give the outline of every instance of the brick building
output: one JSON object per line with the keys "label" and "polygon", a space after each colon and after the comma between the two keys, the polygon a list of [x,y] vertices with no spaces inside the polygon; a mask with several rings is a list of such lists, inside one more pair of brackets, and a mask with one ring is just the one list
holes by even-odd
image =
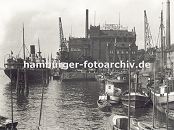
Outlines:
{"label": "brick building", "polygon": [[93,57],[91,58],[97,61],[107,62],[105,61],[111,62],[115,62],[120,60],[125,61],[129,60],[128,59],[129,53],[129,44],[131,47],[131,58],[132,60],[136,60],[137,58],[137,52],[138,48],[135,43],[136,39],[136,34],[134,30],[133,29],[130,33],[128,30],[102,30],[101,31],[100,26],[90,26],[89,33],[87,38],[70,38],[69,41],[69,52],[71,59],[80,59],[80,57]]}
{"label": "brick building", "polygon": [[69,38],[69,59],[74,61],[81,60],[85,57],[87,57],[97,61],[106,62],[106,61],[113,62],[120,61],[118,60],[126,61],[128,60],[129,52],[130,49],[131,51],[131,60],[137,60],[137,56],[138,46],[137,47],[135,43],[136,41],[136,36],[135,27],[132,31],[128,31],[128,29],[116,24],[105,24],[104,27],[97,26],[93,26],[91,25],[89,29],[88,24],[88,8],[86,11],[86,17],[85,34],[85,38]]}
{"label": "brick building", "polygon": [[136,35],[135,30],[133,30],[130,32],[126,29],[114,29],[116,30],[110,29],[100,29],[100,26],[90,26],[88,39],[89,37],[90,41],[90,54],[95,60],[104,61],[116,61],[121,60],[126,61],[128,60],[129,50],[129,45],[131,45],[131,58],[134,60],[136,60],[138,47],[137,47],[135,43],[136,39]]}

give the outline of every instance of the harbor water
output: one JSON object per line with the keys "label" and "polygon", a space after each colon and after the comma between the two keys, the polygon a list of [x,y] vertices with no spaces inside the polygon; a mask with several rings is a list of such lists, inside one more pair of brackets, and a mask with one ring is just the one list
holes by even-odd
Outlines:
{"label": "harbor water", "polygon": [[[97,106],[97,100],[99,95],[103,94],[104,90],[104,84],[94,81],[81,81],[61,83],[60,81],[55,80],[51,80],[49,84],[44,89],[44,94],[42,116],[41,125],[48,130],[52,130],[52,128],[59,130],[104,130],[109,130],[109,117],[113,114],[125,114],[126,116],[127,108],[123,109],[121,105],[115,106],[111,112],[102,112]],[[39,116],[41,104],[41,99],[42,85],[29,85],[29,93],[28,97],[22,96],[16,96],[15,90],[15,86],[13,86],[13,92],[14,120],[19,122],[17,126],[18,130],[36,130],[39,123]],[[5,75],[3,71],[0,71],[0,115],[6,117],[11,118],[11,107],[10,82],[9,78]],[[131,112],[131,116],[135,117],[139,121],[147,122],[152,124],[152,106],[148,106],[150,107],[140,109],[135,112],[133,109]],[[166,123],[166,119],[164,115],[156,111],[156,124],[160,125],[161,127],[165,127]],[[174,128],[171,120],[169,123],[171,130],[173,130]]]}

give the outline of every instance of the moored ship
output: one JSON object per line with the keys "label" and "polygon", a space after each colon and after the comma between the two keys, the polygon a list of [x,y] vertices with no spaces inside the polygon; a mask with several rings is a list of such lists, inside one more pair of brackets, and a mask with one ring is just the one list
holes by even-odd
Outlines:
{"label": "moored ship", "polygon": [[[19,81],[24,82],[26,79],[27,83],[31,83],[42,82],[43,80],[48,78],[50,73],[50,69],[45,67],[46,59],[41,57],[40,50],[38,53],[40,54],[35,54],[35,46],[33,45],[30,46],[30,52],[31,50],[30,56],[25,59],[27,60],[25,60],[21,58],[16,58],[12,56],[12,53],[7,60],[7,63],[4,64],[5,68],[4,71],[6,75],[10,78],[13,83],[16,83],[16,81],[21,82]],[[34,66],[37,65],[39,66]],[[36,64],[37,63],[39,64]]]}

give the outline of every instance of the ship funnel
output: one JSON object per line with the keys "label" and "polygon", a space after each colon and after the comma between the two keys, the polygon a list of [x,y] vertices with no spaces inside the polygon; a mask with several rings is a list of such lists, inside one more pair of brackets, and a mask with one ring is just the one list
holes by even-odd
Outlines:
{"label": "ship funnel", "polygon": [[30,45],[30,52],[31,54],[35,54],[35,45]]}
{"label": "ship funnel", "polygon": [[31,58],[31,62],[35,62],[35,45],[30,45],[30,50]]}
{"label": "ship funnel", "polygon": [[88,9],[86,9],[86,21],[85,34],[85,38],[88,38],[88,29],[89,25],[87,24],[89,24],[88,17]]}

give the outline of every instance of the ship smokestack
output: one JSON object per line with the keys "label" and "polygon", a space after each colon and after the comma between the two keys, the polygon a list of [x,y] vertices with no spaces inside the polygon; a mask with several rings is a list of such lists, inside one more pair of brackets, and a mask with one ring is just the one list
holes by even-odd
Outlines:
{"label": "ship smokestack", "polygon": [[86,9],[86,21],[85,34],[85,38],[88,38],[88,28],[89,27],[88,23],[89,25],[88,20],[88,9]]}
{"label": "ship smokestack", "polygon": [[32,62],[35,62],[35,45],[30,45],[30,49],[31,59]]}
{"label": "ship smokestack", "polygon": [[170,49],[170,45],[171,41],[170,36],[170,0],[167,0],[167,4],[166,13],[166,49]]}

